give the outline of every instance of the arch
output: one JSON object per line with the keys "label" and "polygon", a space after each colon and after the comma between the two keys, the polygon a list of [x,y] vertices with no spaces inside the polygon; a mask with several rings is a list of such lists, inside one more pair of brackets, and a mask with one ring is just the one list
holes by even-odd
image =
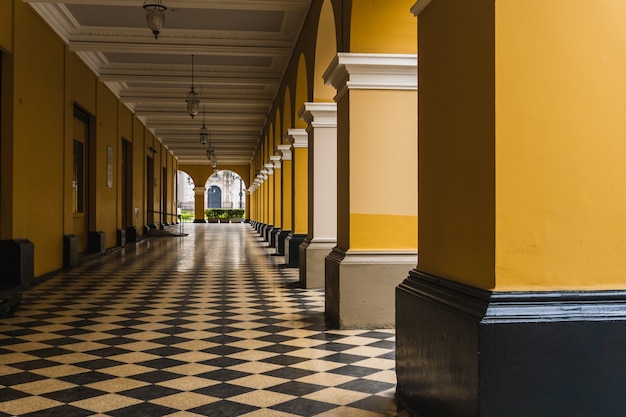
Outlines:
{"label": "arch", "polygon": [[[245,179],[236,172],[229,169],[224,169],[214,173],[209,177],[204,185],[206,189],[207,199],[207,208],[237,208],[246,209],[247,205],[244,192],[247,188]],[[217,189],[219,189],[219,207],[212,203],[210,193],[217,194]]]}
{"label": "arch", "polygon": [[332,6],[331,0],[325,0],[321,10],[320,17],[318,24],[317,35],[315,50],[314,76],[313,93],[313,101],[320,102],[332,102],[336,91],[332,85],[325,85],[323,77],[324,73],[337,53],[337,32],[334,13]]}
{"label": "arch", "polygon": [[276,129],[275,127],[273,138],[273,145],[271,150],[271,154],[274,155],[276,152],[276,146],[282,142],[281,132],[284,130],[281,127],[281,114],[280,107],[276,109],[275,123]]}
{"label": "arch", "polygon": [[[296,86],[294,108],[294,114],[298,114],[299,110],[303,106],[305,102],[309,101],[307,71],[305,54],[300,54],[297,71]],[[297,117],[294,124],[296,128],[307,128],[306,122]]]}
{"label": "arch", "polygon": [[415,16],[409,12],[411,7],[415,4],[415,0],[395,0],[393,1],[378,1],[374,2],[356,1],[351,2],[349,30],[349,52],[360,53],[408,53],[413,54],[417,52],[417,26]]}

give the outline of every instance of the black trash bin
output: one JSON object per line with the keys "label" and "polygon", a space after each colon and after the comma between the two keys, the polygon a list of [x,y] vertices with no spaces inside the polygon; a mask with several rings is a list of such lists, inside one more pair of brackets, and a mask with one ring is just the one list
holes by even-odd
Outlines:
{"label": "black trash bin", "polygon": [[0,240],[0,304],[0,315],[14,315],[21,302],[22,296],[22,292],[32,284],[34,277],[34,245],[26,239],[17,239],[13,240]]}

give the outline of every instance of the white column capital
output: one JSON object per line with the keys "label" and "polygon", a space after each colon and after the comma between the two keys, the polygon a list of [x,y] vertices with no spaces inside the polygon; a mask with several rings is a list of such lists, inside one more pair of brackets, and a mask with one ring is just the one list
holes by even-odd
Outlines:
{"label": "white column capital", "polygon": [[267,163],[263,165],[265,166],[267,173],[267,175],[273,175],[274,173],[274,164],[272,163]]}
{"label": "white column capital", "polygon": [[270,156],[270,160],[272,163],[275,170],[281,168],[281,156],[279,155],[272,155],[274,156]]}
{"label": "white column capital", "polygon": [[294,128],[292,129],[288,129],[288,138],[292,143],[293,148],[308,148],[308,134],[306,129],[300,129]]}
{"label": "white column capital", "polygon": [[337,92],[335,99],[336,102],[351,89],[380,90],[417,90],[417,54],[382,54],[360,53],[338,53],[333,60],[323,75],[324,81],[336,88]]}
{"label": "white column capital", "polygon": [[337,105],[335,102],[331,103],[327,102],[305,102],[298,113],[300,118],[306,122],[312,127],[326,127],[333,128],[337,126]]}
{"label": "white column capital", "polygon": [[194,189],[194,194],[197,195],[202,195],[206,192],[206,188],[202,186],[203,187],[197,186]]}
{"label": "white column capital", "polygon": [[288,144],[282,145],[282,144],[276,146],[277,152],[281,152],[281,159],[285,161],[292,160],[292,156],[291,145],[286,145]]}

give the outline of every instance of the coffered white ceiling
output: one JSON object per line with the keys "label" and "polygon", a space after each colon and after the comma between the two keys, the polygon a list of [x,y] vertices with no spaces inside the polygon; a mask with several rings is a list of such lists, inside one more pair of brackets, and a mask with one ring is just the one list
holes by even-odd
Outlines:
{"label": "coffered white ceiling", "polygon": [[[219,164],[248,164],[253,155],[296,41],[310,7],[311,0],[162,0],[167,8],[164,26],[156,40],[146,24],[143,0],[25,0],[44,19],[120,98],[174,154],[181,164],[209,164],[204,147],[199,141],[203,108],[206,108],[206,125],[210,132],[210,139]],[[201,102],[199,114],[193,119],[186,113],[186,98],[191,86],[191,58],[194,54],[194,85]]]}

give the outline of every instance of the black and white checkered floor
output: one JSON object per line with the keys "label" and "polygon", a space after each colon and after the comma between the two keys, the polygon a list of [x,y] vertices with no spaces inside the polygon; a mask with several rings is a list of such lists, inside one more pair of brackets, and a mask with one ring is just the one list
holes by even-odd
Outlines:
{"label": "black and white checkered floor", "polygon": [[356,417],[395,416],[394,330],[325,330],[323,291],[297,288],[298,269],[281,268],[282,257],[276,257],[248,224],[185,224],[186,237],[152,237],[105,256],[94,259],[70,271],[64,271],[26,292],[15,317],[0,317],[0,416],[77,416],[274,417],[317,416]]}

